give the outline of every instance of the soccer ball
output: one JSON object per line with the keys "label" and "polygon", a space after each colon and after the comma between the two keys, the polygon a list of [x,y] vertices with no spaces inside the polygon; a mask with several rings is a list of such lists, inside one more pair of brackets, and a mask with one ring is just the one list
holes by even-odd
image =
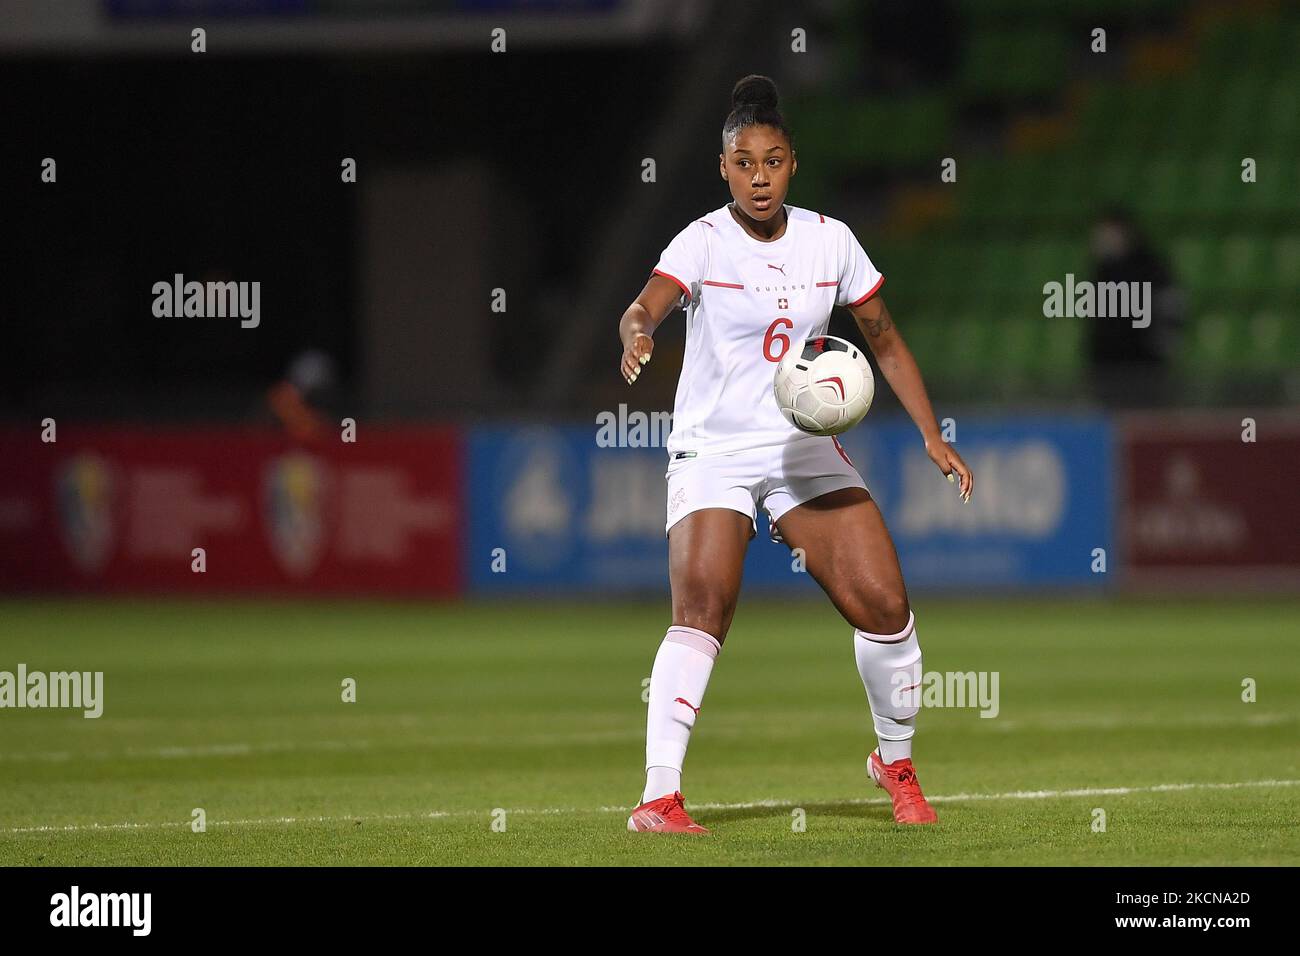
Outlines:
{"label": "soccer ball", "polygon": [[874,396],[874,377],[866,358],[855,345],[838,337],[822,335],[806,340],[801,351],[789,350],[778,364],[774,379],[774,389],[777,405],[788,421],[801,431],[820,436],[839,435],[855,425],[866,415]]}

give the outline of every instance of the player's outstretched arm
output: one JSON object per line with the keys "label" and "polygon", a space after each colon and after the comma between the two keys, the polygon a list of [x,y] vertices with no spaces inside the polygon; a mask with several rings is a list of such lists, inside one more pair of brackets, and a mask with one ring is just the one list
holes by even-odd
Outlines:
{"label": "player's outstretched arm", "polygon": [[624,349],[620,367],[621,373],[629,385],[635,382],[642,366],[649,362],[653,351],[653,331],[683,295],[681,288],[674,282],[658,274],[653,274],[642,291],[625,312],[620,322],[619,333]]}
{"label": "player's outstretched arm", "polygon": [[943,441],[918,365],[895,325],[882,297],[877,295],[851,310],[862,334],[872,351],[885,378],[921,432],[928,455],[952,482],[955,474],[960,480],[960,492],[964,501],[969,501],[973,488],[973,475],[963,460],[949,444]]}

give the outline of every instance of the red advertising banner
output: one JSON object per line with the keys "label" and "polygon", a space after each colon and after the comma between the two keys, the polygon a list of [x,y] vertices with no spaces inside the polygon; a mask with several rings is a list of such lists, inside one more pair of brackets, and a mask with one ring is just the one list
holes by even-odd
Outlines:
{"label": "red advertising banner", "polygon": [[359,428],[354,444],[338,439],[302,444],[270,429],[215,427],[181,429],[85,428],[59,423],[56,442],[43,441],[41,428],[0,430],[0,588],[6,591],[131,591],[452,595],[462,590],[462,453],[459,433],[451,428]]}
{"label": "red advertising banner", "polygon": [[1300,506],[1294,494],[1300,454],[1300,419],[1242,415],[1140,416],[1125,420],[1122,430],[1121,530],[1127,566],[1136,583],[1198,580],[1236,585],[1287,586],[1300,589]]}

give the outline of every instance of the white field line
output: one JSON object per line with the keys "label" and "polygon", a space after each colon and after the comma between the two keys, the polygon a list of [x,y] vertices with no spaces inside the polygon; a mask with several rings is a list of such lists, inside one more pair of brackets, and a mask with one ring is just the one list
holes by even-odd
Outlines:
{"label": "white field line", "polygon": [[[1134,787],[1086,788],[1056,790],[1014,791],[999,793],[962,793],[928,797],[932,803],[1008,800],[1029,800],[1193,791],[1227,790],[1300,786],[1300,779],[1270,779],[1238,782],[1193,782]],[[493,810],[437,811],[398,814],[280,817],[207,822],[207,827],[267,826],[312,823],[407,821],[454,818],[472,818],[491,819]],[[735,803],[691,803],[693,810],[733,810],[796,807],[810,808],[849,805],[883,805],[889,802],[887,796],[826,801],[764,800]],[[0,833],[17,834],[186,828],[191,826],[189,821],[51,825],[5,828]],[[507,815],[551,815],[585,813],[629,813],[631,806],[604,806],[593,808],[522,808],[505,811]]]}
{"label": "white field line", "polygon": [[[366,739],[307,741],[272,741],[256,743],[222,743],[203,745],[173,745],[149,747],[129,747],[119,750],[74,751],[68,750],[0,753],[0,763],[50,762],[55,763],[77,760],[154,759],[185,759],[301,752],[341,752],[373,749],[407,749],[501,743],[501,735],[444,736],[409,738],[397,737],[378,742]],[[511,743],[543,742],[596,743],[644,739],[644,729],[622,731],[586,731],[509,737]]]}
{"label": "white field line", "polygon": [[[272,741],[256,743],[226,743],[145,747],[129,747],[119,750],[74,751],[68,750],[0,753],[0,763],[65,762],[76,760],[147,759],[185,759],[299,752],[341,752],[372,749],[403,749],[500,743],[501,735],[444,735],[435,737],[396,737],[377,742],[367,739],[307,741]],[[1274,726],[1300,721],[1300,715],[1263,713],[1237,718],[1210,716],[1192,716],[1172,719],[1142,715],[1124,716],[1078,715],[1069,717],[1023,720],[1001,717],[978,721],[979,729],[1000,732],[1017,732],[1028,729],[1131,729],[1153,727],[1165,728],[1186,726],[1207,727]],[[542,742],[599,743],[644,739],[644,729],[560,732],[509,737],[511,743]],[[710,728],[713,733],[739,737],[751,729],[748,723]]]}
{"label": "white field line", "polygon": [[1016,732],[1028,729],[1088,730],[1103,729],[1141,729],[1187,727],[1264,727],[1293,723],[1300,719],[1300,715],[1263,713],[1236,717],[1212,715],[1197,715],[1170,719],[1155,715],[1080,715],[1019,720],[1015,718],[1007,719],[1001,716],[980,721],[989,725],[988,729],[993,731]]}

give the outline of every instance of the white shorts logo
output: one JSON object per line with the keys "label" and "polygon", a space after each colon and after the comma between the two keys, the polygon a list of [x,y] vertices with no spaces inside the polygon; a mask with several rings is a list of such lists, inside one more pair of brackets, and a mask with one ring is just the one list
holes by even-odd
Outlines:
{"label": "white shorts logo", "polygon": [[685,501],[686,495],[685,489],[678,489],[672,496],[669,505],[669,514],[674,514]]}

